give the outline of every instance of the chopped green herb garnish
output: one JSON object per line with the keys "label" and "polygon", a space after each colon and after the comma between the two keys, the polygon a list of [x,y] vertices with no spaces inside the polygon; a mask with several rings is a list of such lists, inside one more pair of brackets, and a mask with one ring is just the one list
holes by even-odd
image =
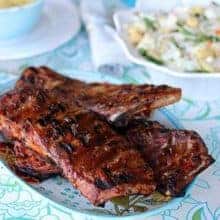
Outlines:
{"label": "chopped green herb garnish", "polygon": [[157,29],[155,22],[151,19],[147,17],[144,17],[143,19],[145,23],[146,27],[152,29],[154,31],[158,30]]}
{"label": "chopped green herb garnish", "polygon": [[220,37],[215,35],[207,35],[203,33],[194,33],[189,30],[186,28],[180,25],[178,25],[178,31],[187,37],[196,42],[202,42],[207,41],[218,42],[220,41]]}
{"label": "chopped green herb garnish", "polygon": [[178,27],[183,27],[184,26],[184,22],[182,20],[178,20],[176,24],[177,24]]}
{"label": "chopped green herb garnish", "polygon": [[189,72],[200,73],[210,73],[210,71],[203,69],[196,69],[192,70],[188,70],[185,72]]}
{"label": "chopped green herb garnish", "polygon": [[184,48],[180,46],[178,42],[177,42],[175,38],[171,38],[171,40],[176,47],[177,48],[180,50],[183,50]]}
{"label": "chopped green herb garnish", "polygon": [[146,49],[140,48],[139,51],[140,54],[148,60],[159,65],[164,65],[164,64],[163,60],[160,59],[155,57],[155,56],[150,55],[147,51]]}
{"label": "chopped green herb garnish", "polygon": [[177,28],[178,32],[179,32],[183,34],[191,37],[195,37],[195,34],[183,26],[182,24],[178,23],[177,22],[178,30]]}
{"label": "chopped green herb garnish", "polygon": [[220,41],[220,37],[215,35],[214,35],[207,36],[208,39],[214,42],[219,42]]}

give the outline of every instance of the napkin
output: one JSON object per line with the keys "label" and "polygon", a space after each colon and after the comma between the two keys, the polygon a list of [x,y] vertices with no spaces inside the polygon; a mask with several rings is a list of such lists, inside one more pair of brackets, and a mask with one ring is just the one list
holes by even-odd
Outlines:
{"label": "napkin", "polygon": [[125,1],[113,0],[108,1],[102,0],[97,0],[92,2],[89,0],[82,0],[80,5],[82,17],[83,21],[88,32],[91,50],[93,63],[96,68],[100,70],[116,68],[120,68],[120,65],[128,65],[129,63],[123,52],[118,44],[111,35],[108,30],[109,26],[113,27],[113,23],[112,16],[115,11],[129,6],[125,5]]}

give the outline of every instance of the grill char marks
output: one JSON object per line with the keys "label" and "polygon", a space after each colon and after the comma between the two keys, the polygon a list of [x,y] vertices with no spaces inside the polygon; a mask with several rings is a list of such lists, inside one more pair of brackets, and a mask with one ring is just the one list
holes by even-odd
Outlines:
{"label": "grill char marks", "polygon": [[30,149],[26,147],[22,144],[18,142],[16,142],[12,144],[6,143],[0,143],[0,156],[9,166],[9,167],[17,173],[22,177],[26,179],[27,176],[35,178],[39,180],[43,180],[48,178],[52,176],[60,174],[60,169],[56,167],[56,166],[50,159],[46,158],[43,157],[38,154]]}
{"label": "grill char marks", "polygon": [[[53,160],[62,170],[63,175],[86,197],[94,204],[100,204],[114,197],[135,194],[150,195],[156,188],[153,177],[153,173],[151,168],[146,169],[146,164],[137,150],[132,148],[124,137],[118,134],[104,121],[99,118],[96,114],[76,106],[72,103],[65,102],[55,91],[27,87],[13,90],[0,98],[0,130],[7,136],[13,139],[23,140],[26,146],[37,152],[42,156],[47,156]],[[37,94],[46,93],[46,97],[44,100],[37,98]],[[10,106],[13,104],[18,107],[16,109]],[[108,175],[104,171],[106,170],[110,171]]]}
{"label": "grill char marks", "polygon": [[130,126],[127,130],[126,134],[130,142],[138,146],[145,159],[153,169],[157,185],[158,190],[164,194],[174,196],[180,195],[188,184],[194,179],[197,174],[201,172],[215,161],[213,159],[208,153],[208,151],[201,137],[195,131],[177,130],[168,129],[156,122],[146,123],[144,120],[142,123],[139,121]]}
{"label": "grill char marks", "polygon": [[65,77],[58,74],[46,67],[41,67],[39,68],[29,68],[25,70],[21,78],[17,83],[17,88],[21,88],[31,86],[52,90],[67,100],[76,102],[80,106],[84,107],[97,113],[117,126],[125,126],[130,120],[143,115],[148,115],[151,110],[165,106],[179,101],[181,94],[181,90],[176,88],[169,87],[164,85],[160,86],[146,85],[115,85],[104,83],[95,83],[87,84],[83,82]]}

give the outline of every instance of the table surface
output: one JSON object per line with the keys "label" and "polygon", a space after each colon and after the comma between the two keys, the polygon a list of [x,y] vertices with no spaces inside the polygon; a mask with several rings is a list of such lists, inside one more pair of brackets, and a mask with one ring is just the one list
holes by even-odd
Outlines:
{"label": "table surface", "polygon": [[[220,219],[220,192],[219,188],[220,184],[220,131],[220,99],[213,102],[201,102],[195,101],[185,98],[181,102],[168,108],[172,113],[176,115],[187,129],[193,129],[198,131],[203,137],[208,146],[210,151],[217,161],[207,172],[199,177],[190,197],[186,198],[182,203],[174,205],[171,209],[165,211],[151,218],[156,219],[172,220],[177,219],[192,219],[196,220],[205,219]],[[11,174],[7,172],[4,168],[0,167],[0,219],[41,219],[45,220],[50,219],[77,219],[72,213],[62,210],[44,199],[41,195],[34,193],[17,183]],[[76,37],[66,44],[52,52],[36,57],[19,61],[0,62],[0,72],[7,72],[13,74],[18,74],[26,67],[32,65],[38,66],[43,64],[53,68],[61,72],[75,71],[79,73],[87,71],[96,73],[91,61],[88,38],[83,28],[80,33]],[[118,67],[106,69],[104,74],[112,74],[116,77],[120,78],[123,82],[132,83],[144,82],[150,80],[150,74],[142,67],[131,64],[125,67]]]}

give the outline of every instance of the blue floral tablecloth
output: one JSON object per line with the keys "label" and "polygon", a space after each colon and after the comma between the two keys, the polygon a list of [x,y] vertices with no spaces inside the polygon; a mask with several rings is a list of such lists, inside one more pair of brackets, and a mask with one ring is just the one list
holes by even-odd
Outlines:
{"label": "blue floral tablecloth", "polygon": [[[220,219],[220,127],[220,99],[213,102],[201,102],[193,101],[184,97],[181,102],[168,108],[172,113],[176,115],[187,129],[193,129],[198,131],[203,137],[208,146],[210,151],[215,158],[216,162],[205,175],[201,175],[198,179],[190,197],[186,198],[182,203],[174,205],[171,209],[164,211],[151,219],[162,219],[166,220],[187,219],[200,220],[205,219],[209,220],[216,219]],[[71,212],[61,209],[49,202],[40,195],[31,191],[17,182],[9,172],[0,166],[0,219],[9,220],[20,219],[18,220],[36,219],[47,220],[51,219],[58,220],[62,220],[75,219]],[[80,74],[87,71],[96,73],[91,61],[89,44],[86,32],[82,29],[78,36],[63,46],[50,53],[41,56],[19,61],[0,62],[0,72],[15,74],[20,73],[26,66],[35,65],[46,65],[55,69],[61,72],[74,72]],[[125,67],[117,66],[104,69],[102,74],[110,74],[126,83],[138,83],[150,81],[150,74],[143,68],[132,64]]]}

